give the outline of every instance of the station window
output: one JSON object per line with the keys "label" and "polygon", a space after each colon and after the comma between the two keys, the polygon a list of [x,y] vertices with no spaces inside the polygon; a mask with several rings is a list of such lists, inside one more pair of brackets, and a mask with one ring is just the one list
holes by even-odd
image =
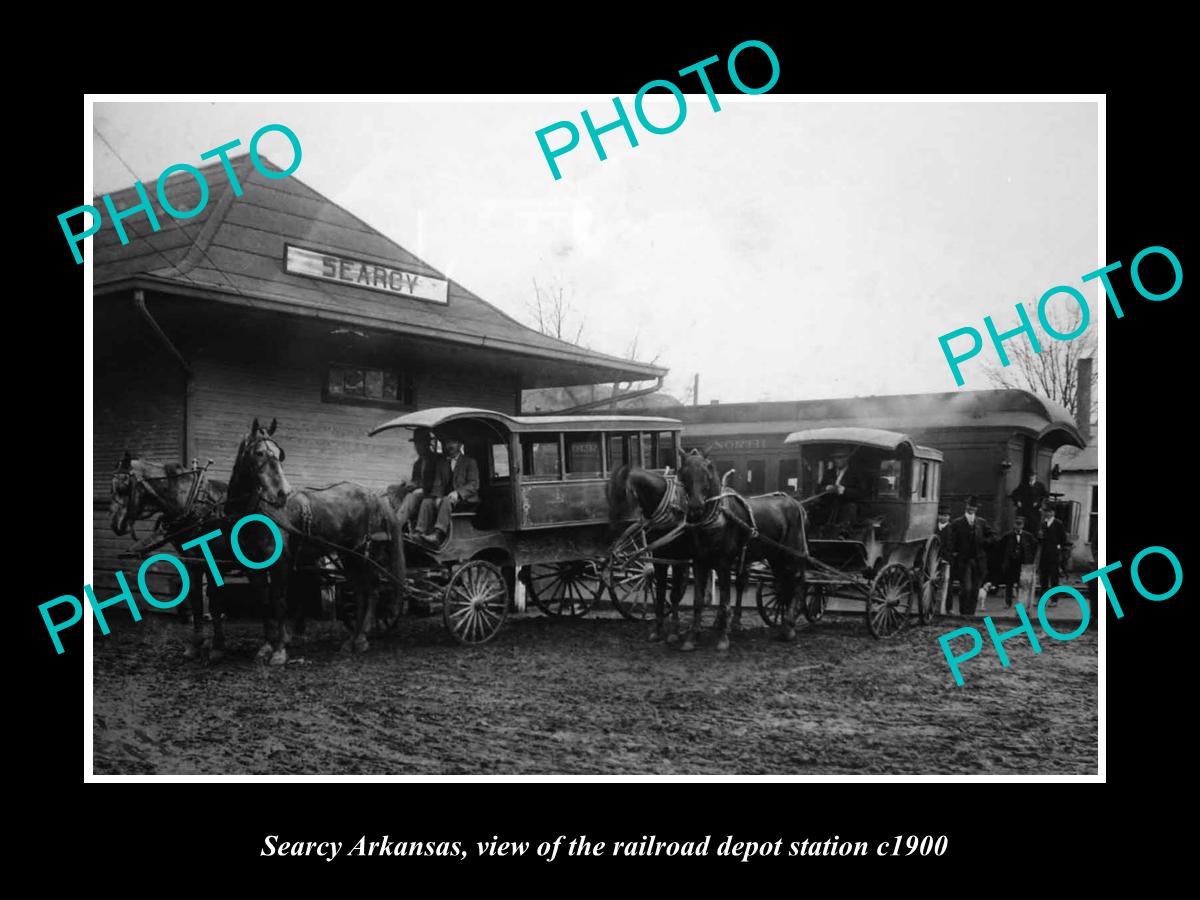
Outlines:
{"label": "station window", "polygon": [[522,469],[527,479],[541,479],[548,480],[561,478],[560,455],[560,445],[557,435],[554,436],[524,436],[521,441],[522,451]]}
{"label": "station window", "polygon": [[567,433],[564,438],[566,457],[566,478],[601,477],[602,471],[600,434],[596,433]]}
{"label": "station window", "polygon": [[331,362],[327,369],[323,399],[327,402],[340,402],[353,404],[395,407],[415,407],[415,392],[411,378],[402,370],[377,368]]}

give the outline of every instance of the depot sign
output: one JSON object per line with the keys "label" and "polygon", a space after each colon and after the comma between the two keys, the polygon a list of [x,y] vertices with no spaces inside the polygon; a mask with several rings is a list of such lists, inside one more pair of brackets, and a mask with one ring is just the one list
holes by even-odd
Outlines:
{"label": "depot sign", "polygon": [[448,281],[416,274],[385,265],[346,258],[333,254],[287,245],[285,257],[285,271],[313,278],[340,282],[388,293],[444,304],[448,304]]}

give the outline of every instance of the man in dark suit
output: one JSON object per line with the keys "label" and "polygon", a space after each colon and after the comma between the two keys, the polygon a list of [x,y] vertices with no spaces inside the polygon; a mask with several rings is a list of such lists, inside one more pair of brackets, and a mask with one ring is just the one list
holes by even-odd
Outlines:
{"label": "man in dark suit", "polygon": [[858,503],[868,499],[866,484],[859,474],[851,470],[850,465],[851,452],[843,447],[833,451],[833,465],[825,470],[818,489],[825,495],[820,503],[824,522],[830,524],[841,524],[852,523],[858,519]]}
{"label": "man in dark suit", "polygon": [[443,497],[437,500],[436,523],[432,532],[427,532],[419,536],[423,542],[432,546],[440,546],[450,531],[452,511],[474,508],[479,502],[480,476],[478,464],[474,459],[464,453],[462,441],[456,436],[448,436],[442,441],[446,451],[442,471],[442,482],[448,489]]}
{"label": "man in dark suit", "polygon": [[433,434],[428,428],[415,428],[411,441],[415,446],[417,457],[413,464],[409,481],[401,487],[402,499],[396,513],[397,519],[402,527],[417,519],[424,499],[435,495],[440,455],[436,453],[432,442]]}
{"label": "man in dark suit", "polygon": [[[1059,567],[1061,550],[1071,546],[1063,523],[1056,518],[1054,508],[1048,507],[1045,511],[1039,536],[1040,547],[1039,578],[1039,590],[1041,594],[1059,584],[1060,571]],[[1057,596],[1050,599],[1050,606],[1057,606]]]}
{"label": "man in dark suit", "polygon": [[1036,528],[1041,516],[1041,510],[1047,496],[1047,488],[1037,480],[1036,472],[1030,470],[1026,476],[1026,482],[1020,485],[1011,493],[1010,497],[1015,505],[1015,514],[1024,517],[1027,526]]}
{"label": "man in dark suit", "polygon": [[959,610],[961,615],[974,616],[979,592],[987,562],[987,550],[994,540],[994,532],[989,523],[978,515],[978,500],[972,496],[967,499],[963,516],[951,522],[946,530],[948,555],[951,562],[952,578],[959,583]]}
{"label": "man in dark suit", "polygon": [[1006,607],[1012,607],[1012,587],[1017,584],[1019,601],[1032,595],[1032,571],[1037,553],[1037,541],[1033,533],[1025,529],[1025,518],[1019,515],[1014,519],[1014,528],[1002,537],[1000,549],[1000,572],[1005,585],[1005,597]]}

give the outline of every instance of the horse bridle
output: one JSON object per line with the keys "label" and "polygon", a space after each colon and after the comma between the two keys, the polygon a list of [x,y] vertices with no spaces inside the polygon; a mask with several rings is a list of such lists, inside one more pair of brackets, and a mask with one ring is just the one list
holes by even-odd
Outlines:
{"label": "horse bridle", "polygon": [[244,457],[260,444],[269,444],[274,447],[277,453],[277,457],[268,457],[260,462],[254,463],[254,478],[258,483],[256,488],[255,495],[259,502],[264,502],[271,506],[277,507],[282,506],[286,503],[286,497],[282,502],[274,503],[266,500],[262,497],[263,487],[259,477],[265,468],[275,459],[282,464],[286,454],[279,444],[266,435],[262,435],[249,442],[243,444],[238,456],[237,466],[246,466]]}

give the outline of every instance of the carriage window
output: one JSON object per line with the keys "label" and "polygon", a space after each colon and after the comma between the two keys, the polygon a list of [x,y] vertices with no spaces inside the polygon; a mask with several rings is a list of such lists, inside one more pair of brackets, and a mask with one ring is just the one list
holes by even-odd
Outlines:
{"label": "carriage window", "polygon": [[560,446],[557,436],[524,436],[521,442],[523,458],[523,468],[526,478],[539,479],[558,479],[560,475]]}
{"label": "carriage window", "polygon": [[877,482],[877,497],[881,498],[890,497],[896,498],[900,497],[901,479],[901,461],[894,459],[883,459],[880,464]]}
{"label": "carriage window", "polygon": [[614,471],[623,465],[637,465],[641,462],[638,453],[638,442],[636,433],[629,434],[609,434],[608,439],[608,465],[610,471]]}
{"label": "carriage window", "polygon": [[507,444],[491,444],[492,476],[494,480],[506,478],[510,477],[509,458],[509,452]]}
{"label": "carriage window", "polygon": [[655,435],[655,468],[662,469],[676,466],[675,433],[669,432],[660,432]]}
{"label": "carriage window", "polygon": [[599,477],[602,473],[600,446],[600,435],[596,433],[565,434],[566,462],[566,474],[568,478]]}
{"label": "carriage window", "polygon": [[922,500],[930,499],[930,464],[924,461],[920,461],[916,463],[919,467],[918,474],[918,483],[919,487],[918,498]]}
{"label": "carriage window", "polygon": [[412,380],[401,370],[374,368],[334,363],[328,366],[323,399],[327,402],[340,402],[364,405],[373,405],[395,407],[410,407],[415,405],[415,393]]}

